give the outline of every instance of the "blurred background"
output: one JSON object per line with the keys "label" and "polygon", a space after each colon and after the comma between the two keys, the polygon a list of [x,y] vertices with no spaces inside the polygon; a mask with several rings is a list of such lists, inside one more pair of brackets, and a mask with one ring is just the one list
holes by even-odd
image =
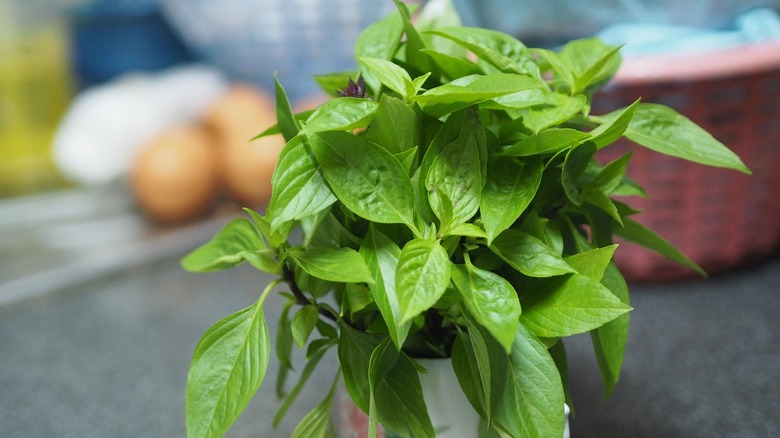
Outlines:
{"label": "blurred background", "polygon": [[[269,278],[248,270],[202,276],[182,273],[176,260],[207,239],[246,205],[262,211],[270,193],[270,174],[283,142],[275,136],[251,142],[247,140],[274,123],[273,81],[276,74],[297,110],[317,105],[324,96],[311,75],[356,70],[351,48],[359,31],[396,8],[391,0],[0,0],[0,388],[0,436],[181,436],[183,432],[183,390],[190,355],[200,334],[217,319],[248,304]],[[771,409],[780,398],[780,348],[777,289],[780,280],[780,196],[780,0],[590,0],[453,0],[466,25],[494,28],[515,35],[529,46],[555,48],[574,38],[597,36],[612,44],[623,44],[624,64],[613,84],[603,91],[593,112],[604,113],[637,100],[668,104],[698,123],[738,153],[753,172],[752,176],[680,162],[623,144],[600,158],[607,160],[634,149],[630,175],[647,188],[654,212],[638,216],[715,276],[705,281],[655,255],[623,245],[618,260],[635,289],[637,315],[625,384],[607,404],[590,386],[599,379],[590,360],[575,374],[586,382],[575,387],[584,401],[572,436],[778,436],[780,417]],[[319,397],[304,400],[275,433],[270,428],[274,395],[266,389],[237,426],[234,436],[285,436]],[[586,342],[575,343],[571,355],[587,357]],[[680,345],[662,339],[694,332]],[[617,407],[629,409],[622,418]]]}

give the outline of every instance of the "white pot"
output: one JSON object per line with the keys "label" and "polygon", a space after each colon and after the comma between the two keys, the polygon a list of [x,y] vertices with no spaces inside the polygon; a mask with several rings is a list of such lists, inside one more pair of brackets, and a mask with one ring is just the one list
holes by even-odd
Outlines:
{"label": "white pot", "polygon": [[[427,369],[427,373],[419,375],[425,401],[437,438],[475,438],[479,436],[480,418],[462,391],[458,382],[450,361],[446,359],[415,359],[421,366]],[[341,386],[337,394],[334,417],[337,438],[363,438],[367,436],[368,424],[368,416],[352,402],[345,388]],[[567,416],[563,438],[569,438],[569,427],[568,420],[569,408],[565,405],[565,412]],[[378,438],[390,438],[379,425]]]}

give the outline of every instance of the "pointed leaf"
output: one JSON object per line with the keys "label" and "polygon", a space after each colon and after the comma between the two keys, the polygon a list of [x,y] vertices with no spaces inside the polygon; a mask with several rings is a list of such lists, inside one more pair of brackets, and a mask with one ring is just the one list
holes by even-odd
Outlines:
{"label": "pointed leaf", "polygon": [[312,148],[322,167],[323,174],[333,190],[346,207],[358,215],[373,222],[386,223],[404,223],[413,227],[414,195],[408,174],[396,157],[381,147],[345,132],[327,132],[312,137]]}
{"label": "pointed leaf", "polygon": [[399,351],[405,340],[411,326],[411,321],[402,322],[401,310],[396,290],[396,280],[395,275],[402,250],[389,238],[371,225],[368,232],[361,245],[360,253],[368,266],[373,278],[373,282],[369,288],[378,308],[388,327],[390,335]]}
{"label": "pointed leaf", "polygon": [[306,415],[296,427],[290,438],[324,438],[328,437],[328,428],[330,424],[331,416],[331,412],[338,380],[337,377],[325,399],[321,402],[311,411]]}
{"label": "pointed leaf", "polygon": [[319,320],[319,313],[316,305],[307,305],[300,308],[293,317],[291,324],[291,333],[293,339],[299,348],[303,348],[305,345],[311,333]]}
{"label": "pointed leaf", "polygon": [[611,292],[597,281],[587,276],[579,274],[575,274],[566,277],[562,280],[547,284],[531,292],[532,296],[525,301],[521,321],[538,336],[547,338],[568,336],[589,331],[599,327],[625,313],[631,310],[631,307],[623,303]]}
{"label": "pointed leaf", "polygon": [[403,248],[399,259],[395,282],[403,321],[408,321],[422,312],[432,307],[443,294],[450,281],[450,263],[448,254],[438,242],[424,239],[414,239],[407,243]]}
{"label": "pointed leaf", "polygon": [[304,250],[300,249],[294,250],[289,253],[298,265],[308,274],[320,279],[328,281],[351,283],[372,282],[372,277],[363,259],[356,251],[350,248],[312,247]]}
{"label": "pointed leaf", "polygon": [[265,290],[258,301],[253,305],[224,318],[215,324],[203,334],[195,350],[187,379],[186,394],[186,424],[188,437],[220,437],[238,417],[260,386],[267,370],[270,356],[270,339],[262,307],[265,297],[277,282],[273,282]]}
{"label": "pointed leaf", "polygon": [[271,222],[272,230],[277,230],[287,222],[315,214],[333,204],[337,199],[328,187],[318,170],[319,165],[310,155],[302,136],[297,136],[286,145],[281,154],[273,175],[272,184],[273,189],[266,216]]}
{"label": "pointed leaf", "polygon": [[[620,376],[628,334],[630,313],[626,313],[598,328],[590,332],[595,354],[604,385],[606,397],[610,395]],[[630,305],[629,292],[626,282],[619,270],[614,264],[609,264],[600,282],[626,305]]]}
{"label": "pointed leaf", "polygon": [[497,274],[469,265],[453,265],[451,273],[453,282],[463,298],[463,302],[470,313],[479,324],[486,328],[503,347],[509,353],[513,344],[521,312],[520,304],[517,293],[509,282]]}
{"label": "pointed leaf", "polygon": [[549,128],[535,135],[530,136],[514,144],[505,150],[501,151],[500,155],[517,157],[552,153],[571,148],[580,144],[589,138],[589,134],[581,131],[569,128]]}
{"label": "pointed leaf", "polygon": [[651,150],[706,165],[734,169],[747,174],[751,173],[738,156],[706,131],[687,118],[667,106],[656,104],[641,104],[636,107],[632,121],[624,134],[627,138]]}
{"label": "pointed leaf", "polygon": [[309,134],[326,131],[350,131],[356,128],[365,127],[369,124],[373,115],[377,108],[378,104],[372,100],[363,98],[347,97],[339,97],[329,101],[314,111],[307,120],[302,129],[302,132]]}
{"label": "pointed leaf", "polygon": [[230,268],[247,260],[258,269],[271,273],[276,272],[276,263],[272,256],[273,252],[266,245],[258,231],[248,219],[240,218],[232,221],[226,225],[208,242],[189,253],[181,260],[181,264],[184,269],[194,272],[211,272]]}
{"label": "pointed leaf", "polygon": [[633,220],[624,217],[622,229],[619,227],[615,229],[615,234],[625,239],[654,251],[666,257],[691,269],[705,277],[707,276],[705,271],[673,245],[655,232]]}
{"label": "pointed leaf", "polygon": [[520,160],[503,158],[494,160],[488,170],[487,180],[482,190],[480,201],[480,213],[487,236],[488,246],[502,232],[511,226],[529,206],[541,182],[543,164],[541,160],[535,159]]}
{"label": "pointed leaf", "polygon": [[524,232],[510,229],[500,234],[488,248],[495,253],[515,269],[528,276],[535,277],[550,277],[577,272],[566,263],[563,258],[540,240]]}

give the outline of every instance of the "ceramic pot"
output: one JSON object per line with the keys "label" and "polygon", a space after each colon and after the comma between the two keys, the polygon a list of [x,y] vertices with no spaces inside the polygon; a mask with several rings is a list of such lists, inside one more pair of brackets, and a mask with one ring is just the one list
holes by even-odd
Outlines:
{"label": "ceramic pot", "polygon": [[[449,359],[415,359],[421,366],[427,369],[427,373],[419,375],[425,401],[437,438],[475,438],[479,436],[480,424],[481,419],[462,392]],[[351,399],[342,384],[337,391],[334,413],[334,423],[337,438],[366,438],[368,430],[368,417]],[[391,431],[385,431],[380,424],[377,438],[393,438],[397,436]],[[569,429],[568,420],[569,408],[565,407],[567,419],[563,438],[569,438]]]}

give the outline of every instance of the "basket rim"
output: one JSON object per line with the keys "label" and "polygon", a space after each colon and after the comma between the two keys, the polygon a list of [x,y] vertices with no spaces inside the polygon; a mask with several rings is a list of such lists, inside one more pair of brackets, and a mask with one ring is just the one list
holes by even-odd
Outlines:
{"label": "basket rim", "polygon": [[631,56],[625,57],[622,64],[613,81],[617,85],[633,85],[660,82],[675,82],[683,80],[699,80],[738,76],[772,69],[780,67],[780,38],[761,42],[753,43],[727,49],[694,54],[654,54]]}

